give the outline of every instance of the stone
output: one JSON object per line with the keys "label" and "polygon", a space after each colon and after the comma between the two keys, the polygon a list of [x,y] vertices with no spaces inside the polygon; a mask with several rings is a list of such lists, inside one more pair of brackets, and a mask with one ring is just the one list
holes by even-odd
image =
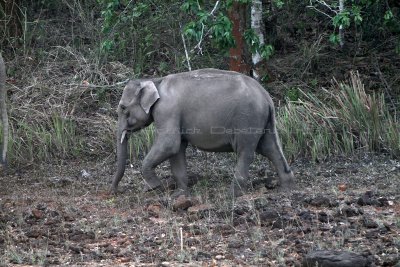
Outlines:
{"label": "stone", "polygon": [[32,214],[37,220],[38,218],[38,220],[43,218],[43,212],[41,210],[37,209],[32,209]]}
{"label": "stone", "polygon": [[308,203],[313,206],[318,207],[324,206],[327,207],[331,206],[331,202],[330,199],[324,196],[319,195],[312,199],[310,199],[312,200]]}
{"label": "stone", "polygon": [[181,210],[186,210],[193,205],[193,204],[190,198],[189,198],[184,195],[180,195],[174,202],[173,205],[173,209],[174,211]]}
{"label": "stone", "polygon": [[303,260],[302,265],[304,267],[317,267],[315,266],[322,267],[362,267],[367,266],[368,262],[367,258],[359,254],[352,252],[342,251],[317,250],[319,251],[313,251],[307,254]]}
{"label": "stone", "polygon": [[156,204],[152,204],[147,207],[147,212],[148,212],[150,216],[156,217],[158,218],[160,214],[161,210],[161,206]]}

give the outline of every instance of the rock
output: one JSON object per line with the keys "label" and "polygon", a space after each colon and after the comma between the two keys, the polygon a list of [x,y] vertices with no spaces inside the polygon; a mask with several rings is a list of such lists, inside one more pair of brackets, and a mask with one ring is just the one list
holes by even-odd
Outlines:
{"label": "rock", "polygon": [[201,219],[205,217],[209,216],[210,212],[214,210],[213,206],[209,204],[200,204],[198,205],[192,206],[188,208],[188,210],[189,218],[192,220]]}
{"label": "rock", "polygon": [[261,214],[259,214],[260,220],[265,221],[273,220],[277,218],[279,218],[279,214],[276,210],[270,209],[269,210],[265,210],[259,213]]}
{"label": "rock", "polygon": [[383,266],[393,266],[397,267],[399,265],[400,267],[400,256],[395,254],[388,254],[390,255],[385,255],[383,258]]}
{"label": "rock", "polygon": [[309,210],[302,210],[304,211],[300,211],[297,215],[304,221],[308,221],[310,222],[312,221],[316,218],[316,214],[313,212]]}
{"label": "rock", "polygon": [[180,195],[174,202],[173,205],[173,209],[174,211],[181,210],[186,210],[193,205],[193,204],[190,198],[189,198],[184,195]]}
{"label": "rock", "polygon": [[211,254],[208,253],[203,251],[198,251],[195,257],[195,259],[199,261],[199,260],[203,260],[210,259],[212,258]]}
{"label": "rock", "polygon": [[27,231],[26,236],[32,238],[37,238],[43,235],[43,232],[37,227],[32,227],[31,229]]}
{"label": "rock", "polygon": [[339,190],[342,191],[342,192],[347,190],[347,185],[345,184],[339,184],[338,187]]}
{"label": "rock", "polygon": [[337,168],[333,171],[337,174],[342,174],[346,172],[347,170],[347,168],[345,167],[340,167],[338,168]]}
{"label": "rock", "polygon": [[228,248],[236,248],[236,249],[241,247],[243,246],[243,242],[239,240],[231,239],[233,240],[229,241],[228,246]]}
{"label": "rock", "polygon": [[202,212],[211,211],[213,208],[213,206],[209,204],[199,204],[201,205],[192,206],[188,208],[188,212],[191,214],[197,214]]}
{"label": "rock", "polygon": [[363,213],[362,210],[358,209],[355,207],[348,205],[344,205],[346,206],[342,206],[339,210],[339,215],[342,214],[346,216],[346,217],[350,217],[357,216]]}
{"label": "rock", "polygon": [[271,177],[267,177],[264,181],[264,184],[267,189],[273,189],[277,187],[279,183],[278,180]]}
{"label": "rock", "polygon": [[357,200],[357,204],[359,204],[361,206],[370,205],[381,206],[381,203],[374,197],[374,193],[371,191],[367,191]]}
{"label": "rock", "polygon": [[234,213],[237,215],[243,215],[247,213],[248,211],[249,213],[250,208],[248,206],[242,205],[235,205],[234,209]]}
{"label": "rock", "polygon": [[38,220],[43,218],[43,212],[41,210],[37,209],[32,209],[32,214],[37,220],[38,218]]}
{"label": "rock", "polygon": [[316,266],[321,267],[360,267],[367,266],[368,261],[365,257],[356,253],[344,251],[337,251],[320,250],[316,251],[313,251],[307,254],[303,260],[302,265],[304,267],[312,267]]}
{"label": "rock", "polygon": [[69,248],[71,251],[77,254],[78,254],[83,251],[83,248],[81,246],[75,245],[70,245]]}
{"label": "rock", "polygon": [[317,207],[325,206],[326,207],[332,206],[331,203],[330,199],[324,196],[319,195],[314,198],[310,200],[308,200],[310,205]]}
{"label": "rock", "polygon": [[320,222],[327,223],[330,221],[332,221],[333,218],[326,213],[327,212],[322,211],[318,213],[318,219]]}
{"label": "rock", "polygon": [[363,226],[367,228],[377,228],[379,227],[378,223],[373,220],[372,218],[364,217],[363,220]]}
{"label": "rock", "polygon": [[160,214],[161,210],[161,206],[156,204],[152,204],[147,207],[147,210],[150,216],[156,217],[158,218]]}

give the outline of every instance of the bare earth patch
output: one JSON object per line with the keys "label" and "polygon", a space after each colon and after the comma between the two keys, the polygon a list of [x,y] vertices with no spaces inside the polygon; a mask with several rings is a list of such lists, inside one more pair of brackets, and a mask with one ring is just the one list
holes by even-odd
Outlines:
{"label": "bare earth patch", "polygon": [[[189,167],[199,181],[193,185],[190,201],[180,208],[168,198],[169,192],[159,192],[141,193],[141,176],[136,165],[128,170],[121,184],[123,192],[115,197],[107,192],[112,178],[112,164],[103,164],[70,162],[63,166],[43,166],[37,169],[0,177],[0,266],[23,265],[148,266],[300,266],[308,252],[318,250],[352,251],[366,258],[368,266],[395,266],[400,260],[400,162],[381,156],[368,156],[356,159],[337,159],[318,164],[296,163],[294,168],[298,184],[297,190],[289,193],[278,192],[271,181],[276,175],[267,169],[265,161],[257,158],[251,170],[255,188],[248,194],[232,201],[230,197],[229,186],[234,158],[221,154],[202,154],[193,152],[189,157]],[[167,164],[157,170],[166,178],[169,173]]]}

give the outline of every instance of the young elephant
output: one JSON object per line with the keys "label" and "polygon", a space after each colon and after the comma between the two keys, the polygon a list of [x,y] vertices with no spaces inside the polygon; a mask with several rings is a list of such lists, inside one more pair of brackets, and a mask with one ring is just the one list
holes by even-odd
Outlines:
{"label": "young elephant", "polygon": [[2,57],[0,53],[0,111],[3,130],[2,151],[1,158],[0,160],[2,165],[6,166],[7,145],[8,143],[8,118],[6,106],[6,100],[7,94],[5,86],[6,75],[5,66],[5,65]]}
{"label": "young elephant", "polygon": [[189,143],[204,151],[223,152],[237,152],[237,163],[235,169],[233,183],[234,194],[239,196],[248,185],[249,167],[253,160],[255,151],[270,159],[276,167],[282,188],[290,188],[294,183],[294,176],[282,152],[276,128],[273,103],[271,98],[264,88],[255,80],[239,73],[213,69],[202,69],[194,71],[169,75],[163,78],[134,80],[130,81],[124,89],[118,108],[117,153],[117,170],[111,188],[113,192],[117,192],[118,184],[124,174],[127,155],[127,140],[129,133],[137,131],[149,125],[154,122],[156,130],[156,138],[142,165],[142,173],[146,182],[145,189],[150,190],[161,186],[161,182],[155,172],[156,166],[169,158],[173,176],[176,180],[177,190],[174,195],[187,193],[188,175],[187,177],[185,150]]}

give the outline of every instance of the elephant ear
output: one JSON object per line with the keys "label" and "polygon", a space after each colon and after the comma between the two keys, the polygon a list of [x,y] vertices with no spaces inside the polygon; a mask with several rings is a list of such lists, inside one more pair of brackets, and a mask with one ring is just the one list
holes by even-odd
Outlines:
{"label": "elephant ear", "polygon": [[157,89],[153,81],[145,81],[140,83],[141,90],[140,95],[141,93],[140,104],[141,106],[147,114],[149,113],[150,109],[154,104],[160,97]]}

